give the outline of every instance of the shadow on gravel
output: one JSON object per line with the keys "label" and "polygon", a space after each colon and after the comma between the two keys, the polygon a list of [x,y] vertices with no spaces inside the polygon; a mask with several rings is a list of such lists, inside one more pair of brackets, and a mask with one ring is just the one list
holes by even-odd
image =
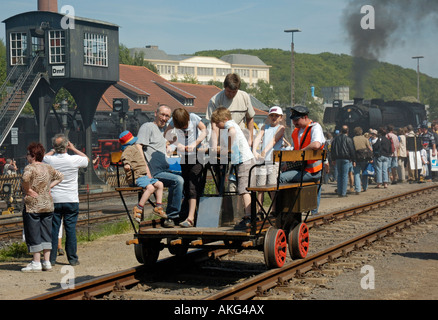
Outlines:
{"label": "shadow on gravel", "polygon": [[403,257],[410,258],[426,260],[438,260],[438,253],[432,252],[408,252],[404,253],[393,253],[394,255],[398,255]]}

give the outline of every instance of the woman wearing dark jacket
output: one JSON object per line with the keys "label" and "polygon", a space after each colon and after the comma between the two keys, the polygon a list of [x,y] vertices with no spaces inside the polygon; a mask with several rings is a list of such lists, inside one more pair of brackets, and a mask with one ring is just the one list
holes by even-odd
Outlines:
{"label": "woman wearing dark jacket", "polygon": [[389,180],[388,172],[389,158],[391,155],[391,142],[386,136],[386,132],[382,127],[378,131],[377,141],[373,145],[373,149],[374,163],[376,174],[376,181],[377,185],[376,188],[381,188],[382,182],[385,189],[387,188]]}

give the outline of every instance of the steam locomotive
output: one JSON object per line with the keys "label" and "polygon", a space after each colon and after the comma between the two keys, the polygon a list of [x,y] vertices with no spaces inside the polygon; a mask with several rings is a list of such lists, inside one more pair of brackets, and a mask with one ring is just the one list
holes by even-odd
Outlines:
{"label": "steam locomotive", "polygon": [[324,112],[324,124],[336,123],[335,130],[340,130],[343,125],[347,125],[352,135],[355,127],[361,127],[365,133],[371,128],[376,129],[391,124],[396,128],[404,127],[410,124],[415,128],[427,121],[427,114],[425,105],[419,103],[402,101],[385,101],[381,99],[373,99],[369,101],[356,98],[353,104],[342,106],[342,101],[336,100],[333,103],[333,107],[327,107]]}

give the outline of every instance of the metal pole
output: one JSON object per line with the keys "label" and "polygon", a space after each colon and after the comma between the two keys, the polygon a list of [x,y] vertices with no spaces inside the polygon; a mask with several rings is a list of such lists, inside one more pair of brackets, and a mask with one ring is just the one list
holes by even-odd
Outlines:
{"label": "metal pole", "polygon": [[293,34],[292,35],[291,50],[291,107],[293,107],[295,103],[294,100],[295,100],[294,95],[295,97],[295,71],[294,52],[294,33],[297,32],[301,32],[301,30],[299,29],[287,29],[289,30],[284,30],[284,32]]}
{"label": "metal pole", "polygon": [[294,48],[293,33],[292,33],[291,52],[291,107],[293,107],[295,103],[294,104],[294,99],[295,93],[294,95],[295,87],[295,76],[294,71],[295,67],[294,58]]}
{"label": "metal pole", "polygon": [[424,56],[416,56],[411,58],[416,59],[417,59],[417,99],[419,103],[420,101],[420,92],[419,85],[420,79],[419,81],[420,77],[419,64],[419,59],[424,58]]}

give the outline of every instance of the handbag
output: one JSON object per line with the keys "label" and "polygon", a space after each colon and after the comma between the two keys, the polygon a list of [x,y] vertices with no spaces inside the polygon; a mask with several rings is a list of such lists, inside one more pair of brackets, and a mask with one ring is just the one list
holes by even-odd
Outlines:
{"label": "handbag", "polygon": [[372,163],[368,163],[367,166],[364,171],[363,175],[372,176],[376,175],[375,174],[375,170],[374,167]]}
{"label": "handbag", "polygon": [[362,149],[356,150],[356,157],[358,161],[368,161],[372,159],[373,155],[372,151],[370,149],[366,148]]}

